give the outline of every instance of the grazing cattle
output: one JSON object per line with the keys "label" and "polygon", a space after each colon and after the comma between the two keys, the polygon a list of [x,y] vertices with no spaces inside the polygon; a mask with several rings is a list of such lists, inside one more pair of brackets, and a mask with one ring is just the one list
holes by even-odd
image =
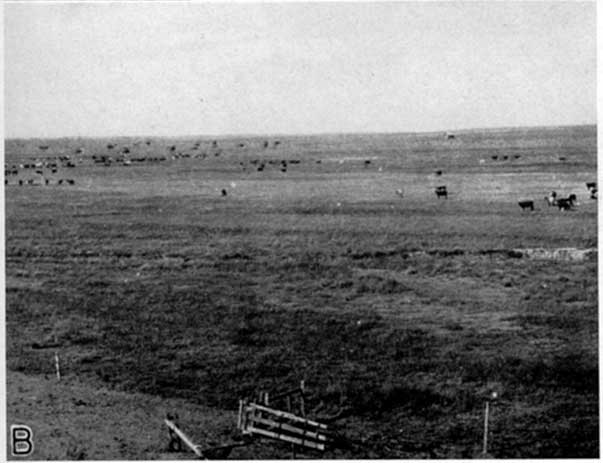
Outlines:
{"label": "grazing cattle", "polygon": [[287,172],[287,171],[286,167],[282,167],[281,170],[281,172]]}
{"label": "grazing cattle", "polygon": [[597,199],[597,188],[594,188],[590,190],[590,199]]}
{"label": "grazing cattle", "polygon": [[55,173],[57,173],[57,169],[55,168],[50,171],[54,174]]}
{"label": "grazing cattle", "polygon": [[278,140],[274,142],[274,146],[276,147],[280,144],[280,140],[279,142]]}
{"label": "grazing cattle", "polygon": [[517,154],[515,155],[514,156],[515,159],[519,159],[520,157],[521,156]]}
{"label": "grazing cattle", "polygon": [[438,170],[435,172],[437,176],[441,176],[443,172],[441,171],[443,170]]}
{"label": "grazing cattle", "polygon": [[174,150],[175,152],[176,146],[173,145],[169,147],[169,149],[172,153]]}
{"label": "grazing cattle", "polygon": [[494,160],[497,160],[498,158],[498,156],[496,155],[494,155],[490,157]]}
{"label": "grazing cattle", "polygon": [[447,191],[447,187],[445,186],[439,186],[435,188],[435,193],[437,197],[438,198],[442,197],[442,196],[447,199],[448,194]]}
{"label": "grazing cattle", "polygon": [[264,141],[263,146],[265,148],[267,148],[269,146],[269,142],[268,141]]}
{"label": "grazing cattle", "polygon": [[45,145],[40,145],[39,148],[41,150],[47,150],[49,147]]}
{"label": "grazing cattle", "polygon": [[221,191],[221,195],[224,197],[227,196],[227,191],[226,189],[222,189]]}
{"label": "grazing cattle", "polygon": [[59,179],[57,183],[59,184],[57,185],[62,185],[63,181],[63,179]]}
{"label": "grazing cattle", "polygon": [[589,191],[597,188],[597,182],[588,182],[587,181],[586,186]]}
{"label": "grazing cattle", "polygon": [[6,178],[4,184],[7,185],[8,184],[8,180]]}
{"label": "grazing cattle", "polygon": [[45,185],[48,185],[49,183],[49,179],[45,178],[47,179],[43,179],[45,180]]}
{"label": "grazing cattle", "polygon": [[397,195],[402,198],[403,196],[403,190],[399,189],[398,189],[395,191],[396,195]]}
{"label": "grazing cattle", "polygon": [[107,150],[108,149],[110,150],[114,148],[114,145],[112,144],[108,144],[107,146]]}
{"label": "grazing cattle", "polygon": [[217,147],[218,145],[218,143],[215,139],[213,142],[212,140],[212,145],[213,147]]}
{"label": "grazing cattle", "polygon": [[566,158],[564,157],[559,157],[559,161],[566,161]]}
{"label": "grazing cattle", "polygon": [[39,175],[43,175],[43,171],[39,170],[36,170],[35,173]]}
{"label": "grazing cattle", "polygon": [[74,185],[75,183],[76,182],[72,179],[68,179],[66,180],[69,185]]}
{"label": "grazing cattle", "polygon": [[504,155],[503,158],[503,160],[508,160],[509,156],[508,155]]}
{"label": "grazing cattle", "polygon": [[130,153],[130,151],[128,147],[125,147],[122,149],[122,153],[126,154]]}
{"label": "grazing cattle", "polygon": [[364,163],[365,167],[366,167],[371,164],[371,160],[365,160]]}
{"label": "grazing cattle", "polygon": [[77,154],[81,154],[83,153],[83,149],[81,148],[77,148],[79,149],[76,149],[75,153]]}
{"label": "grazing cattle", "polygon": [[545,196],[545,200],[550,208],[550,206],[555,206],[557,203],[557,193],[554,191],[552,191],[550,195],[546,197]]}
{"label": "grazing cattle", "polygon": [[317,165],[318,164],[321,164],[322,161],[320,160],[316,160]]}
{"label": "grazing cattle", "polygon": [[28,179],[27,182],[29,185],[33,185],[34,184],[34,180],[32,179]]}
{"label": "grazing cattle", "polygon": [[568,198],[561,198],[557,200],[557,206],[558,206],[560,210],[571,210],[572,206],[572,201]]}
{"label": "grazing cattle", "polygon": [[534,211],[534,202],[531,200],[521,200],[523,201],[519,201],[518,203],[522,210],[524,210],[528,209],[532,211]]}
{"label": "grazing cattle", "polygon": [[23,185],[23,180],[21,179],[20,178],[18,182],[20,186]]}

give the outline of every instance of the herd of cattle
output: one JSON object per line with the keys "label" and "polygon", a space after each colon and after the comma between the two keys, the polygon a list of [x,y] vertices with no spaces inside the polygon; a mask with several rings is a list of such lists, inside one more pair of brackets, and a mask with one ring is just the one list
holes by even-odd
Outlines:
{"label": "herd of cattle", "polygon": [[[555,191],[552,191],[549,196],[545,196],[544,200],[549,207],[556,206],[563,211],[568,211],[578,205],[576,194],[570,194],[566,197],[559,197]],[[597,198],[597,182],[587,182],[586,187],[590,194],[590,198],[596,200]],[[522,210],[529,210],[534,211],[534,200],[522,200],[518,203]]]}
{"label": "herd of cattle", "polygon": [[[187,149],[177,151],[176,145],[167,146],[167,155],[132,155],[130,146],[120,147],[115,143],[106,144],[106,148],[111,154],[96,154],[87,159],[82,157],[78,157],[78,164],[83,164],[90,160],[93,164],[107,166],[130,166],[136,163],[154,163],[185,158],[199,158],[204,159],[209,156],[217,157],[224,153],[216,140],[212,140],[209,150],[192,154],[183,151],[191,150],[198,151],[201,147],[201,142],[197,142]],[[58,179],[45,177],[44,168],[52,174],[57,174],[60,168],[76,168],[76,162],[67,155],[63,155],[38,159],[20,164],[5,165],[5,186],[10,184],[8,177],[13,176],[19,176],[20,172],[35,171],[36,177],[27,179],[17,178],[15,184],[22,185],[75,185],[75,180],[62,178]],[[301,163],[301,159],[264,159],[256,158],[246,161],[240,161],[239,164],[246,173],[248,167],[262,173],[269,164],[286,174],[288,166]],[[566,197],[560,197],[553,191],[544,198],[547,206],[557,206],[559,210],[568,211],[577,206],[577,198],[575,194],[571,194]],[[449,194],[446,184],[435,187],[436,198],[448,199]],[[521,209],[535,211],[535,201],[526,199],[518,202]],[[597,199],[597,182],[587,182],[586,186],[590,194],[590,199]],[[491,155],[492,160],[507,160],[512,157],[517,159],[521,156],[516,154],[512,156],[506,155]],[[260,144],[265,149],[270,148],[271,144],[267,139]],[[77,148],[74,153],[81,156],[84,152],[84,148]],[[276,140],[272,142],[272,148],[277,148],[280,144],[280,140]],[[370,167],[371,163],[370,159],[363,162],[365,168]],[[219,191],[223,197],[228,195],[226,188]],[[400,197],[404,196],[402,190],[398,189],[395,193]],[[39,149],[44,151],[48,150],[49,146],[41,145]],[[246,148],[246,143],[238,143],[238,148]],[[437,170],[434,175],[442,176],[442,170]],[[145,140],[145,145],[150,146],[152,140]],[[139,146],[142,142],[134,142],[133,147]],[[319,158],[315,163],[319,164],[322,162]]]}

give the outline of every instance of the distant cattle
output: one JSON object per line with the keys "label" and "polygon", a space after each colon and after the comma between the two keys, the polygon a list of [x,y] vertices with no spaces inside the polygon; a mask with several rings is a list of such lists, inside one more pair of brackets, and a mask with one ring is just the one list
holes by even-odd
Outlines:
{"label": "distant cattle", "polygon": [[57,183],[59,184],[57,185],[62,185],[63,183],[63,179],[59,179]]}
{"label": "distant cattle", "polygon": [[564,157],[559,157],[559,161],[566,161],[566,158]]}
{"label": "distant cattle", "polygon": [[560,210],[570,210],[572,206],[572,202],[568,199],[570,198],[561,198],[557,200],[557,206],[558,206]]}
{"label": "distant cattle", "polygon": [[221,195],[224,197],[227,196],[227,191],[226,189],[222,189],[221,191]]}
{"label": "distant cattle", "polygon": [[268,141],[264,141],[263,143],[263,147],[266,148],[269,146],[269,142]]}
{"label": "distant cattle", "polygon": [[521,156],[517,154],[515,155],[514,156],[515,159],[519,159],[520,157]]}
{"label": "distant cattle", "polygon": [[218,146],[218,142],[215,140],[212,141],[212,146],[215,147],[217,147]]}
{"label": "distant cattle", "polygon": [[365,160],[364,163],[365,167],[371,164],[371,160]]}
{"label": "distant cattle", "polygon": [[446,138],[450,140],[451,139],[455,139],[455,135],[453,134],[448,134],[447,133]]}
{"label": "distant cattle", "polygon": [[280,140],[279,142],[278,140],[274,142],[274,146],[276,147],[280,144]]}
{"label": "distant cattle", "polygon": [[546,197],[545,196],[545,201],[546,201],[549,207],[557,205],[557,193],[554,191],[552,191],[550,195]]}
{"label": "distant cattle", "polygon": [[41,150],[46,150],[50,147],[46,145],[40,145],[39,148]]}
{"label": "distant cattle", "polygon": [[597,188],[592,188],[590,191],[590,199],[597,199]]}
{"label": "distant cattle", "polygon": [[174,150],[175,152],[176,146],[173,145],[169,147],[169,149],[172,153]]}
{"label": "distant cattle", "polygon": [[19,185],[23,185],[23,180],[21,179],[19,179],[18,183]]}
{"label": "distant cattle", "polygon": [[68,179],[66,180],[69,185],[74,185],[75,183],[76,182],[72,179]]}
{"label": "distant cattle", "polygon": [[597,188],[597,182],[586,182],[586,186],[589,191]]}
{"label": "distant cattle", "polygon": [[557,206],[558,206],[560,210],[571,210],[573,206],[577,204],[577,198],[575,194],[571,194],[566,198],[559,198],[557,201]]}
{"label": "distant cattle", "polygon": [[107,146],[107,150],[108,149],[110,150],[114,148],[114,145],[112,144],[108,144]]}
{"label": "distant cattle", "polygon": [[41,175],[43,175],[43,171],[39,170],[36,170],[35,173]]}
{"label": "distant cattle", "polygon": [[446,186],[439,186],[435,188],[435,193],[437,197],[438,198],[443,197],[447,199],[448,194]]}
{"label": "distant cattle", "polygon": [[402,198],[403,196],[403,191],[402,189],[398,189],[395,191],[396,195],[397,195]]}
{"label": "distant cattle", "polygon": [[81,148],[79,148],[75,150],[76,155],[77,154],[79,154],[83,153],[83,149]]}
{"label": "distant cattle", "polygon": [[45,178],[44,181],[45,179],[45,185],[48,185],[49,183],[49,179]]}
{"label": "distant cattle", "polygon": [[57,169],[55,168],[50,171],[54,174],[55,173],[57,173]]}
{"label": "distant cattle", "polygon": [[243,143],[239,143],[238,147],[239,146],[241,148],[245,147],[245,144]]}
{"label": "distant cattle", "polygon": [[443,172],[441,171],[443,170],[438,170],[434,173],[438,176],[441,176]]}
{"label": "distant cattle", "polygon": [[124,147],[122,150],[122,153],[126,154],[130,153],[130,149],[128,147]]}
{"label": "distant cattle", "polygon": [[523,201],[519,201],[518,203],[522,210],[524,210],[528,209],[532,211],[534,211],[534,201],[530,200],[521,200]]}
{"label": "distant cattle", "polygon": [[494,155],[490,157],[494,160],[497,160],[498,158],[498,156],[496,155]]}
{"label": "distant cattle", "polygon": [[509,156],[508,155],[504,155],[503,158],[503,160],[508,160]]}

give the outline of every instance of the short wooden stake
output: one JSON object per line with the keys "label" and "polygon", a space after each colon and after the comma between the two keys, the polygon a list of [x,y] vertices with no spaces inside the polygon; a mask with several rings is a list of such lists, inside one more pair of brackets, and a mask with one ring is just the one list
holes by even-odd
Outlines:
{"label": "short wooden stake", "polygon": [[55,367],[57,379],[58,380],[60,381],[61,378],[60,369],[59,359],[58,352],[55,352],[54,361],[55,359]]}

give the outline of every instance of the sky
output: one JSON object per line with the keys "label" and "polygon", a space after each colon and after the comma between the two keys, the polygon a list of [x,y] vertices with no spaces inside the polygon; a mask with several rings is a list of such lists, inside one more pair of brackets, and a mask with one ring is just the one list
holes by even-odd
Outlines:
{"label": "sky", "polygon": [[493,127],[596,124],[596,11],[594,2],[502,2],[490,3],[473,2],[309,3],[62,3],[4,3],[4,112],[6,137],[119,136],[160,136],[246,134],[302,134],[356,132],[411,132]]}

